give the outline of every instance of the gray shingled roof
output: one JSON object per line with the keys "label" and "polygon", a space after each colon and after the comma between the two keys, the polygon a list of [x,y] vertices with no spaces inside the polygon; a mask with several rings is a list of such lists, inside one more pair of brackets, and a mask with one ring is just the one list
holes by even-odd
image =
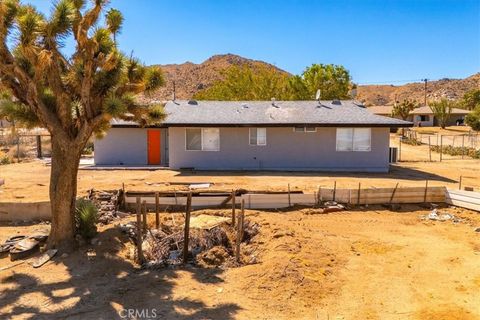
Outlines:
{"label": "gray shingled roof", "polygon": [[[375,115],[370,112],[359,103],[354,101],[337,101],[337,103],[330,101],[284,101],[198,101],[192,103],[188,101],[177,101],[168,101],[165,106],[167,117],[162,126],[261,126],[309,125],[322,126],[360,126],[383,127],[405,127],[412,126],[412,123],[392,118]],[[111,123],[115,126],[131,126],[135,123],[119,120]]]}

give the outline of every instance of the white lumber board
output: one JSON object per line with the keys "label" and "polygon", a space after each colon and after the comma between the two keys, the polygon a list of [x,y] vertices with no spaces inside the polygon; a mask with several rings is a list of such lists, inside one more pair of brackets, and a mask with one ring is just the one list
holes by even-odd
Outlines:
{"label": "white lumber board", "polygon": [[478,192],[467,191],[459,190],[452,190],[448,189],[446,192],[446,203],[456,206],[473,210],[480,211],[480,193]]}

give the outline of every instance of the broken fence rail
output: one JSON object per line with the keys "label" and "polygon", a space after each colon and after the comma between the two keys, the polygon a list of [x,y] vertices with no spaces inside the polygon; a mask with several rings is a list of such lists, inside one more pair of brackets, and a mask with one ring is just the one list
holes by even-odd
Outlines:
{"label": "broken fence rail", "polygon": [[[314,205],[324,201],[336,201],[340,203],[352,204],[356,205],[398,203],[416,203],[433,202],[444,203],[446,200],[446,187],[404,187],[397,189],[394,193],[394,188],[373,188],[357,189],[335,189],[319,188],[318,192],[310,193],[270,193],[266,194],[256,193],[245,193],[237,196],[237,203],[245,200],[245,207],[249,209],[275,209],[284,208],[294,205]],[[192,207],[197,208],[204,208],[224,206],[231,204],[231,193],[223,192],[225,193],[209,194],[200,193],[192,197]],[[169,206],[185,206],[187,197],[185,193],[178,192],[173,195],[163,196],[159,196],[158,200],[160,206],[164,207]],[[127,206],[135,205],[137,196],[141,196],[142,201],[146,201],[147,205],[155,205],[155,192],[126,192],[125,201]]]}

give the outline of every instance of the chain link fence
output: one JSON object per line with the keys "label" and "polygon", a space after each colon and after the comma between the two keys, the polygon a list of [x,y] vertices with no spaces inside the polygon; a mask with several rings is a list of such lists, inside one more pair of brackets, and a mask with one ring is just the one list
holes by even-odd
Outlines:
{"label": "chain link fence", "polygon": [[424,133],[420,133],[414,130],[406,130],[403,137],[399,137],[399,159],[407,160],[406,156],[401,153],[401,144],[406,145],[405,144],[418,147],[418,153],[414,155],[421,161],[433,161],[454,160],[470,158],[480,159],[480,136],[479,132],[470,131],[470,132],[460,134],[447,134],[449,135],[434,133],[430,134]]}
{"label": "chain link fence", "polygon": [[13,130],[11,127],[6,129],[0,130],[0,164],[6,164],[16,162],[20,162],[23,160],[36,158],[51,157],[51,142],[50,135],[41,130]]}

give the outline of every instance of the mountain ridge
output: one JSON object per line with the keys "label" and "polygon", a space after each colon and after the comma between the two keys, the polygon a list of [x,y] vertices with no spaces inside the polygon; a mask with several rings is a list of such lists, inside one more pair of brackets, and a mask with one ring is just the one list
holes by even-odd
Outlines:
{"label": "mountain ridge", "polygon": [[[165,86],[153,92],[146,95],[141,99],[163,101],[172,99],[175,84],[175,99],[191,99],[196,92],[209,87],[214,83],[222,79],[222,75],[225,70],[232,66],[248,65],[253,67],[264,66],[273,68],[279,72],[290,75],[290,73],[264,61],[250,59],[233,54],[217,54],[198,64],[188,61],[184,63],[176,64],[154,65],[161,68],[164,73],[166,82]],[[400,101],[407,98],[420,102],[424,102],[424,82],[415,82],[402,85],[395,85],[383,84],[359,85],[356,99],[368,106],[377,105],[392,105],[396,99]],[[427,100],[442,98],[459,99],[468,91],[475,88],[480,88],[480,72],[464,79],[444,79],[427,82]]]}

